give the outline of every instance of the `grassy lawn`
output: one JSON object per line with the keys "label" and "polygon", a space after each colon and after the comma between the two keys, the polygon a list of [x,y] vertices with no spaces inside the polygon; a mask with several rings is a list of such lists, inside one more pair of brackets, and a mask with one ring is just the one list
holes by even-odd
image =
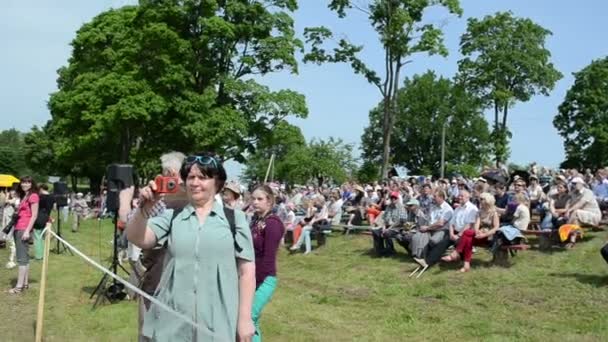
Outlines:
{"label": "grassy lawn", "polygon": [[[456,265],[431,268],[421,279],[409,279],[408,275],[415,265],[404,253],[392,258],[377,258],[370,256],[370,237],[361,235],[330,237],[326,246],[310,255],[290,255],[282,249],[279,261],[279,289],[262,316],[264,341],[398,341],[413,340],[428,341],[458,340],[509,341],[515,340],[608,341],[608,267],[598,252],[606,238],[606,232],[588,234],[583,242],[570,251],[555,249],[551,254],[533,250],[522,252],[514,259],[510,268],[492,267],[488,252],[480,251],[474,256],[472,273],[458,275]],[[77,256],[51,254],[48,282],[44,333],[46,341],[136,341],[136,304],[125,301],[113,305],[105,304],[94,310],[89,295],[102,275]],[[0,295],[1,341],[33,341],[41,262],[33,261],[30,290],[21,296],[9,296],[3,291]],[[103,221],[99,230],[97,221],[87,221],[81,231],[73,234],[65,224],[64,236],[93,259],[108,263],[111,250],[111,221]],[[17,271],[1,269],[0,285],[7,289],[15,280]],[[7,249],[1,249],[0,256],[2,267],[7,259]]]}

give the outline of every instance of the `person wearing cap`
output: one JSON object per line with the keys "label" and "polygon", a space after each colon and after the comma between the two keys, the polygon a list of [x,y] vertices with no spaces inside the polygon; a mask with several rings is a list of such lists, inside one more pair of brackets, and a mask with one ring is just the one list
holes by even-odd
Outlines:
{"label": "person wearing cap", "polygon": [[83,194],[80,192],[76,194],[76,198],[72,203],[72,211],[73,215],[72,224],[72,232],[77,232],[80,227],[81,222],[86,216],[88,209],[89,209],[86,201],[83,197]]}
{"label": "person wearing cap", "polygon": [[417,228],[417,232],[413,235],[411,245],[412,256],[417,263],[424,267],[429,267],[425,260],[427,247],[432,248],[448,238],[447,230],[449,229],[449,223],[453,214],[453,209],[446,201],[446,194],[444,190],[440,189],[436,189],[433,196],[433,203],[430,214],[428,225],[423,225]]}
{"label": "person wearing cap", "polygon": [[392,240],[398,233],[400,228],[402,228],[407,218],[407,214],[403,206],[398,201],[399,193],[396,191],[392,191],[389,196],[389,203],[381,216],[381,220],[377,220],[374,225],[379,228],[372,229],[373,246],[376,253],[381,256],[393,254],[395,253],[394,246]]}
{"label": "person wearing cap", "polygon": [[226,184],[222,192],[222,197],[224,205],[229,208],[234,209],[242,209],[242,204],[240,200],[241,195],[241,191],[240,186],[237,182],[232,181],[227,183]]}
{"label": "person wearing cap", "polygon": [[[581,177],[574,177],[571,182],[574,186],[574,194],[571,198],[572,202],[568,203],[566,214],[569,218],[568,223],[581,226],[597,226],[601,219],[601,212],[597,201],[591,190],[585,187],[585,183]],[[572,234],[570,242],[573,245],[576,241],[576,235]]]}
{"label": "person wearing cap", "polygon": [[[406,211],[407,215],[405,224],[409,229],[400,231],[392,237],[405,249],[410,253],[410,255],[419,257],[421,253],[413,254],[413,248],[420,249],[417,244],[413,247],[413,237],[420,227],[424,227],[429,225],[429,216],[420,208],[420,203],[417,199],[411,198],[406,204]],[[422,241],[421,243],[422,244],[429,243]]]}

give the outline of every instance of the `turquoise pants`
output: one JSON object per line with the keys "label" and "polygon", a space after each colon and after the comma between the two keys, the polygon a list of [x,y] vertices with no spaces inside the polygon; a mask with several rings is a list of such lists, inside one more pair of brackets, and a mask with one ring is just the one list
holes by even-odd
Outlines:
{"label": "turquoise pants", "polygon": [[260,318],[262,310],[271,299],[275,291],[277,284],[277,278],[273,276],[268,276],[261,285],[257,288],[255,293],[254,298],[252,309],[252,317],[256,330],[256,332],[253,338],[253,342],[261,342],[262,340],[261,332],[260,327]]}

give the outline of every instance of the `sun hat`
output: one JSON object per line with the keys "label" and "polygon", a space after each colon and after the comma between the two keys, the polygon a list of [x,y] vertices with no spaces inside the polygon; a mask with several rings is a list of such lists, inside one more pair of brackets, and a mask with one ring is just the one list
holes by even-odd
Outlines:
{"label": "sun hat", "polygon": [[233,192],[238,195],[242,194],[241,193],[240,185],[237,182],[231,181],[225,184],[224,188],[229,190]]}

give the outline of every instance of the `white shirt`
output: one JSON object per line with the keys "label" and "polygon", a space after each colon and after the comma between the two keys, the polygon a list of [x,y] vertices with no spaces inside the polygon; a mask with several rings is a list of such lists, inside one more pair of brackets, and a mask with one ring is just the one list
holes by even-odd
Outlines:
{"label": "white shirt", "polygon": [[466,204],[459,207],[455,210],[451,220],[449,224],[453,225],[456,232],[460,232],[464,230],[465,226],[469,224],[473,225],[475,223],[478,212],[477,207],[469,201]]}
{"label": "white shirt", "polygon": [[430,224],[433,225],[443,219],[444,225],[439,229],[441,230],[449,228],[450,221],[454,213],[453,209],[448,203],[444,201],[440,206],[434,205],[432,206],[430,216]]}

